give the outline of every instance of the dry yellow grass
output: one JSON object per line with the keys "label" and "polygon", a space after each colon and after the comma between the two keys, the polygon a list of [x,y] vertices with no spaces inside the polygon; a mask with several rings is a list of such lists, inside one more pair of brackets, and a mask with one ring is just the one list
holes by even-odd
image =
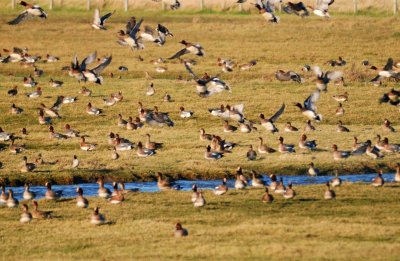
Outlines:
{"label": "dry yellow grass", "polygon": [[[40,99],[30,100],[23,95],[31,90],[22,86],[22,78],[33,72],[33,68],[24,68],[17,64],[2,64],[0,78],[0,125],[4,130],[17,133],[23,127],[27,127],[30,136],[16,142],[27,144],[27,150],[21,155],[11,155],[7,149],[0,152],[3,165],[0,175],[8,181],[20,183],[29,180],[39,184],[50,178],[59,183],[71,183],[80,180],[90,181],[101,174],[126,180],[151,179],[155,171],[162,171],[175,177],[194,178],[212,178],[221,177],[239,165],[265,172],[273,171],[288,174],[304,174],[308,163],[312,160],[324,171],[332,171],[335,167],[344,172],[356,172],[373,171],[378,167],[393,168],[399,159],[397,154],[386,155],[382,160],[371,160],[368,156],[354,157],[342,162],[333,162],[330,146],[335,143],[343,150],[351,149],[353,135],[361,140],[372,139],[378,134],[389,137],[390,142],[399,143],[398,134],[382,132],[383,119],[388,117],[398,129],[399,111],[392,106],[378,104],[378,97],[396,84],[387,82],[387,87],[375,87],[367,83],[375,74],[361,66],[361,61],[367,59],[378,66],[382,66],[388,57],[397,58],[398,27],[397,19],[339,16],[327,21],[312,17],[306,19],[290,16],[283,16],[281,25],[266,24],[258,15],[246,16],[207,14],[187,14],[131,12],[138,17],[144,16],[145,24],[154,26],[159,22],[166,25],[175,35],[163,48],[147,43],[146,50],[133,52],[116,44],[116,31],[124,27],[128,14],[118,13],[108,21],[109,30],[100,32],[89,28],[93,12],[50,12],[48,21],[30,21],[17,27],[8,26],[4,23],[16,14],[7,12],[2,14],[0,29],[3,33],[0,48],[29,47],[29,53],[44,55],[48,53],[61,57],[61,62],[49,64],[40,63],[36,65],[45,71],[45,75],[37,79],[44,92]],[[348,87],[336,87],[332,84],[318,103],[318,110],[324,117],[322,123],[317,125],[318,132],[308,134],[309,139],[316,139],[321,151],[311,153],[299,151],[294,155],[283,155],[275,154],[264,156],[250,163],[245,156],[249,144],[257,145],[259,136],[263,136],[267,144],[276,147],[278,135],[272,135],[258,125],[258,131],[247,134],[224,134],[222,130],[222,120],[211,116],[206,109],[224,104],[244,103],[246,118],[258,122],[258,113],[272,115],[284,101],[288,107],[276,125],[281,129],[288,120],[303,130],[305,119],[292,104],[302,102],[315,88],[313,73],[303,73],[307,83],[302,84],[277,82],[272,74],[278,69],[299,71],[304,64],[321,65],[330,59],[336,59],[340,54],[349,64],[342,68],[348,81]],[[233,87],[232,94],[224,92],[205,99],[197,97],[193,82],[182,83],[175,80],[178,75],[190,78],[181,63],[173,62],[167,64],[168,70],[166,74],[157,74],[149,61],[161,57],[168,57],[181,48],[178,42],[183,39],[201,43],[206,51],[206,57],[197,59],[198,63],[193,70],[199,74],[205,72],[216,74],[222,71],[216,64],[217,57],[227,57],[241,63],[257,58],[258,64],[249,71],[225,73],[220,76]],[[80,98],[75,105],[64,105],[61,110],[62,119],[53,121],[56,131],[62,132],[64,124],[68,123],[88,136],[87,141],[98,143],[98,148],[94,153],[80,151],[77,138],[64,141],[50,140],[46,126],[40,126],[37,122],[37,107],[41,102],[51,106],[57,95],[76,96]],[[94,50],[98,51],[100,57],[113,54],[113,62],[103,73],[105,80],[103,86],[86,84],[93,92],[93,97],[78,96],[80,85],[59,69],[69,64],[75,52],[82,59]],[[137,101],[142,101],[146,107],[159,106],[160,110],[169,112],[175,123],[175,128],[152,128],[147,126],[141,130],[129,131],[117,128],[116,117],[119,112],[125,117],[137,115]],[[134,152],[121,152],[121,159],[111,162],[107,134],[112,131],[135,142],[144,141],[146,133],[150,133],[155,141],[164,143],[164,148],[151,158],[139,159]],[[198,140],[198,131],[201,127],[228,140],[239,144],[232,153],[215,162],[206,161],[203,156],[206,143]],[[334,114],[337,104],[331,96],[345,91],[349,93],[349,101],[344,104],[347,113],[340,119],[351,129],[351,133],[335,133],[338,118]],[[60,160],[60,164],[38,166],[36,173],[20,175],[19,171],[22,155],[26,155],[31,162],[39,152],[46,161]],[[124,101],[106,109],[101,98],[119,90],[124,94]],[[156,95],[149,97],[144,95],[149,81],[144,79],[144,71],[149,72],[155,79]],[[85,106],[90,100],[94,106],[104,108],[104,116],[96,117],[85,114]],[[178,117],[178,109],[183,104],[186,109],[195,111],[195,119],[183,120]],[[288,143],[298,144],[301,132],[295,133],[280,133]],[[13,102],[25,109],[24,114],[16,116],[9,113],[9,107]],[[82,161],[80,170],[70,170],[71,158],[75,153]],[[57,89],[48,86],[50,77],[64,81],[64,87]],[[7,97],[6,93],[15,83],[19,86],[19,95],[14,98]],[[162,98],[165,92],[171,93],[174,101],[170,103],[163,102]],[[127,66],[129,71],[123,73],[116,71],[119,65]],[[349,77],[352,63],[359,77]],[[145,62],[139,62],[136,58],[140,53]],[[114,79],[107,76],[114,71]]]}

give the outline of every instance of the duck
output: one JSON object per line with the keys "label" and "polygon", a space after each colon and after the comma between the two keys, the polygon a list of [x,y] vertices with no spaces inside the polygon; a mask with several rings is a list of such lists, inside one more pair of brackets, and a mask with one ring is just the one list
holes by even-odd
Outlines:
{"label": "duck", "polygon": [[349,151],[340,151],[338,150],[338,146],[335,144],[332,145],[333,151],[333,156],[334,160],[339,160],[348,158],[351,154]]}
{"label": "duck", "polygon": [[322,119],[322,115],[316,113],[316,109],[315,102],[317,102],[319,100],[320,96],[320,91],[318,90],[316,90],[304,101],[303,106],[299,103],[296,103],[295,106],[299,108],[302,114],[308,118],[310,120],[315,120],[316,122],[320,122]]}
{"label": "duck", "polygon": [[81,141],[79,145],[80,145],[81,150],[86,151],[92,151],[96,149],[97,144],[87,143],[85,137],[81,137]]}
{"label": "duck", "polygon": [[116,150],[115,146],[112,150],[111,155],[111,159],[116,160],[120,157]]}
{"label": "duck", "polygon": [[145,144],[145,148],[150,150],[154,150],[162,148],[163,144],[164,143],[156,143],[158,142],[151,141],[151,137],[149,133],[146,134],[147,139]]}
{"label": "duck", "polygon": [[286,132],[295,132],[299,130],[299,129],[293,126],[292,126],[291,122],[287,122],[285,127],[284,130]]}
{"label": "duck", "polygon": [[296,192],[293,190],[292,186],[292,182],[289,182],[288,186],[283,194],[283,197],[286,199],[292,199],[296,196]]}
{"label": "duck", "polygon": [[317,129],[314,127],[315,126],[311,124],[311,120],[307,120],[306,122],[306,126],[304,127],[304,131],[308,132],[310,131],[314,131]]}
{"label": "duck", "polygon": [[185,111],[185,109],[182,105],[179,109],[180,111],[180,117],[183,118],[183,119],[192,117],[194,113],[191,111]]}
{"label": "duck", "polygon": [[6,204],[7,201],[9,196],[8,195],[5,190],[5,186],[3,183],[1,186],[0,204],[0,205],[5,204]]}
{"label": "duck", "polygon": [[126,129],[129,130],[134,130],[136,129],[136,125],[133,123],[133,119],[132,117],[128,117],[128,120],[126,124],[125,125]]}
{"label": "duck", "polygon": [[[38,69],[35,65],[34,68],[34,75],[35,77],[39,77],[43,75],[44,71],[40,69]],[[34,62],[34,61],[35,60],[31,61]]]}
{"label": "duck", "polygon": [[230,125],[229,126],[229,122],[226,120],[224,120],[224,124],[223,128],[224,132],[229,133],[235,132],[237,129],[237,127]]}
{"label": "duck", "polygon": [[318,176],[320,172],[318,168],[315,168],[315,166],[313,162],[312,161],[309,165],[308,171],[307,171],[310,176]]}
{"label": "duck", "polygon": [[155,90],[154,85],[152,82],[147,89],[146,94],[148,96],[153,96],[155,94]]}
{"label": "duck", "polygon": [[327,188],[324,194],[324,199],[328,200],[335,199],[336,195],[335,191],[331,189],[330,188],[330,183],[328,182],[327,181],[326,186]]}
{"label": "duck", "polygon": [[252,161],[255,160],[256,160],[257,156],[257,154],[255,150],[254,151],[252,144],[251,146],[250,144],[249,149],[246,155],[247,159]]}
{"label": "duck", "polygon": [[15,198],[14,198],[12,189],[9,189],[8,192],[8,197],[6,203],[7,207],[11,208],[15,208],[18,207],[19,201]]}
{"label": "duck", "polygon": [[118,184],[120,188],[119,192],[120,191],[123,194],[128,194],[132,193],[137,192],[140,190],[137,188],[126,189],[125,186],[124,182],[118,182]]}
{"label": "duck", "polygon": [[294,3],[290,2],[288,2],[286,6],[283,7],[283,12],[284,10],[287,14],[291,14],[293,13],[298,16],[301,16],[302,18],[306,16],[309,16],[309,12],[303,2]]}
{"label": "duck", "polygon": [[389,153],[391,153],[400,152],[400,144],[391,144],[390,145],[389,140],[386,136],[383,140],[383,151]]}
{"label": "duck", "polygon": [[109,224],[110,222],[106,220],[105,216],[104,215],[99,213],[99,207],[95,207],[94,210],[94,211],[90,218],[90,223],[94,225],[98,225]]}
{"label": "duck", "polygon": [[203,47],[199,44],[193,44],[184,40],[178,42],[186,46],[182,49],[172,56],[167,59],[173,60],[171,59],[179,59],[182,55],[190,53],[199,56],[204,56],[205,54]]}
{"label": "duck", "polygon": [[179,223],[178,222],[175,226],[174,236],[177,237],[183,237],[188,236],[188,230],[182,227],[183,226]]}
{"label": "duck", "polygon": [[396,168],[396,173],[394,177],[394,181],[396,182],[400,182],[400,164],[398,164]]}
{"label": "duck", "polygon": [[374,146],[373,148],[371,144],[372,144],[371,140],[367,140],[366,143],[366,148],[365,153],[369,156],[374,159],[381,158],[383,157],[383,154]]}
{"label": "duck", "polygon": [[268,154],[276,152],[276,150],[264,144],[263,143],[263,138],[261,137],[259,137],[260,142],[258,148],[258,152],[261,154]]}
{"label": "duck", "polygon": [[213,135],[211,134],[207,134],[204,128],[202,128],[198,131],[200,131],[200,140],[203,141],[211,141],[213,139]]}
{"label": "duck", "polygon": [[132,150],[134,145],[130,142],[124,141],[118,136],[117,135],[116,142],[116,143],[114,147],[117,151],[125,151]]}
{"label": "duck", "polygon": [[32,215],[29,211],[28,208],[29,207],[25,204],[22,205],[23,212],[20,217],[20,222],[23,223],[29,223],[32,219]]}
{"label": "duck", "polygon": [[344,107],[343,109],[342,103],[339,103],[338,107],[335,112],[335,115],[338,116],[343,116],[345,112]]}
{"label": "duck", "polygon": [[49,131],[50,135],[49,137],[53,139],[59,139],[57,140],[66,139],[69,137],[65,135],[60,133],[55,132],[54,128],[51,124],[51,126],[49,126]]}
{"label": "duck", "polygon": [[35,219],[51,219],[53,211],[44,211],[38,210],[38,202],[34,200],[33,199],[32,203],[34,207],[34,210],[32,212],[32,217]]}
{"label": "duck", "polygon": [[205,197],[204,199],[203,193],[202,191],[198,191],[197,193],[197,197],[193,203],[195,208],[200,207],[201,207],[205,206],[206,202]]}
{"label": "duck", "polygon": [[79,167],[80,163],[80,161],[76,155],[73,155],[72,163],[71,166],[73,169],[77,169]]}
{"label": "duck", "polygon": [[79,92],[79,94],[82,94],[84,96],[91,96],[92,92],[91,90],[85,87],[82,87]]}
{"label": "duck", "polygon": [[122,114],[118,114],[117,119],[117,123],[118,127],[121,127],[126,128],[127,126],[128,121],[127,123],[127,121],[123,119]]}
{"label": "duck", "polygon": [[11,142],[9,146],[9,151],[14,154],[16,154],[20,153],[25,150],[25,145],[19,145],[15,144],[15,138],[13,138],[12,137]]}
{"label": "duck", "polygon": [[65,130],[64,135],[67,137],[71,138],[80,137],[80,132],[71,128],[70,124],[65,124],[64,127]]}
{"label": "duck", "polygon": [[13,134],[11,133],[5,132],[0,126],[0,141],[8,141],[12,139],[13,138]]}
{"label": "duck", "polygon": [[333,187],[337,187],[341,186],[342,182],[341,178],[338,175],[338,170],[335,170],[335,177],[333,178],[329,181],[332,186]]}
{"label": "duck", "polygon": [[299,83],[303,82],[300,76],[300,75],[292,71],[288,71],[286,72],[282,70],[279,70],[275,72],[275,78],[280,81],[293,81]]}
{"label": "duck", "polygon": [[383,130],[387,132],[395,132],[395,129],[391,126],[391,122],[387,119],[384,119],[384,121]]}
{"label": "duck", "polygon": [[198,189],[196,184],[193,184],[192,187],[192,191],[193,191],[191,199],[192,203],[193,203],[197,200],[198,194]]}
{"label": "duck", "polygon": [[172,98],[170,94],[166,93],[165,94],[163,98],[163,101],[166,102],[171,102],[172,100]]}
{"label": "duck", "polygon": [[76,203],[77,207],[82,208],[88,208],[89,204],[88,200],[84,197],[83,196],[83,190],[82,188],[78,186],[76,189],[76,193],[79,195],[76,197]]}
{"label": "duck", "polygon": [[211,150],[211,146],[208,145],[206,148],[205,155],[204,153],[204,158],[208,160],[217,160],[223,157],[223,153],[216,152],[212,152]]}
{"label": "duck", "polygon": [[139,141],[137,145],[137,149],[136,153],[138,156],[143,158],[154,155],[155,153],[155,151],[150,149],[144,148],[143,147],[142,143],[140,142]]}
{"label": "duck", "polygon": [[339,94],[332,96],[334,100],[335,99],[338,102],[344,102],[348,101],[348,92],[343,93],[345,94]]}
{"label": "duck", "polygon": [[278,182],[277,183],[274,190],[275,193],[282,194],[285,192],[286,188],[283,182],[282,176],[281,178],[280,176],[280,181]]}
{"label": "duck", "polygon": [[378,187],[382,187],[384,185],[385,181],[383,177],[382,176],[383,173],[381,169],[378,170],[378,175],[374,178],[373,179],[371,184],[373,185],[371,186]]}
{"label": "duck", "polygon": [[42,102],[40,105],[40,110],[41,110],[50,117],[53,118],[61,118],[61,117],[57,111],[51,108],[47,108]]}
{"label": "duck", "polygon": [[29,87],[30,88],[34,87],[38,84],[30,74],[29,77],[24,77],[23,80],[23,84],[25,87]]}
{"label": "duck", "polygon": [[46,54],[46,62],[50,63],[52,62],[56,62],[60,60],[60,58],[56,56],[48,54]]}
{"label": "duck", "polygon": [[49,200],[56,200],[60,198],[63,193],[61,190],[53,191],[52,188],[52,184],[50,182],[46,182],[45,186],[47,187],[47,190],[45,194],[45,198]]}
{"label": "duck", "polygon": [[18,107],[13,103],[10,110],[11,114],[13,114],[17,115],[22,113],[23,111],[24,110],[20,107]]}
{"label": "duck", "polygon": [[113,186],[114,187],[114,191],[111,196],[112,197],[108,199],[111,204],[119,204],[123,201],[125,200],[123,193],[118,188],[118,184],[115,182]]}
{"label": "duck", "polygon": [[[143,40],[156,43],[157,45],[161,46],[165,44],[166,40],[166,35],[158,30],[157,30],[158,28],[155,30],[149,26],[147,25],[146,25],[143,32],[141,32],[140,36]],[[162,26],[163,27],[165,28],[166,27]]]}
{"label": "duck", "polygon": [[13,89],[8,90],[7,94],[10,96],[16,96],[18,93],[18,87],[19,86],[15,85],[11,88]]}
{"label": "duck", "polygon": [[250,121],[246,120],[245,122],[241,123],[240,122],[239,128],[242,133],[249,133],[253,130],[257,131],[257,128],[252,125],[254,124]]}
{"label": "duck", "polygon": [[302,133],[301,138],[299,142],[299,148],[304,149],[315,150],[317,146],[317,145],[315,140],[307,141],[307,135],[303,134]]}
{"label": "duck", "polygon": [[269,1],[264,1],[266,2],[261,1],[257,1],[257,3],[253,5],[258,9],[260,15],[262,15],[267,22],[275,23],[279,23],[280,19],[280,17],[279,16],[275,16],[274,11],[274,4]]}
{"label": "duck", "polygon": [[230,142],[226,142],[226,141],[221,139],[221,137],[217,136],[213,136],[212,140],[211,141],[211,149],[216,152],[221,153],[231,153],[232,148],[233,148],[236,144]]}
{"label": "duck", "polygon": [[252,187],[257,188],[261,188],[265,187],[265,183],[262,179],[258,178],[257,179],[257,175],[258,175],[256,171],[252,170],[251,173],[252,171]]}
{"label": "duck", "polygon": [[272,203],[274,201],[274,197],[270,194],[269,193],[268,187],[266,185],[265,190],[265,192],[263,196],[262,197],[262,202],[265,203]]}
{"label": "duck", "polygon": [[257,61],[256,60],[252,60],[247,63],[241,64],[238,66],[241,71],[249,70],[251,68],[257,64]]}
{"label": "duck", "polygon": [[102,112],[102,110],[98,108],[93,107],[91,103],[89,102],[86,108],[86,112],[90,115],[100,115]]}
{"label": "duck", "polygon": [[279,184],[279,181],[278,183],[277,178],[275,174],[272,174],[269,176],[271,181],[269,187],[270,189],[274,191]]}
{"label": "duck", "polygon": [[112,16],[115,12],[115,10],[112,12],[110,12],[100,17],[99,9],[96,8],[94,12],[94,19],[92,25],[91,23],[92,28],[99,30],[106,30],[106,28],[104,25],[105,21]]}
{"label": "duck", "polygon": [[376,136],[376,140],[375,147],[376,147],[380,150],[384,150],[385,148],[385,144],[383,140],[381,140],[381,136],[379,134]]}
{"label": "duck", "polygon": [[350,130],[346,127],[343,125],[342,121],[339,121],[337,125],[336,130],[338,132],[350,132]]}
{"label": "duck", "polygon": [[283,143],[284,141],[283,137],[280,137],[278,138],[279,142],[278,151],[281,153],[294,153],[296,152],[295,149],[294,145],[290,144],[285,144]]}
{"label": "duck", "polygon": [[20,1],[19,5],[21,5],[25,7],[25,11],[24,11],[21,13],[14,19],[8,22],[9,25],[16,25],[24,21],[28,20],[28,18],[33,17],[39,17],[42,19],[47,19],[47,14],[39,5],[35,5],[29,4],[24,1]]}
{"label": "duck", "polygon": [[215,195],[222,195],[226,193],[228,191],[227,180],[228,179],[224,178],[223,177],[222,184],[217,186],[218,187],[215,187],[214,191],[213,191]]}
{"label": "duck", "polygon": [[112,106],[116,104],[116,101],[112,95],[109,96],[111,97],[107,98],[109,99],[103,98],[104,105],[108,106]]}
{"label": "duck", "polygon": [[23,173],[32,172],[36,167],[37,166],[33,163],[31,163],[27,162],[27,158],[25,155],[23,158],[23,164],[20,170],[22,174]]}
{"label": "duck", "polygon": [[171,189],[171,183],[168,178],[163,178],[163,177],[162,173],[158,172],[157,173],[157,185],[160,190],[167,190]]}
{"label": "duck", "polygon": [[57,80],[53,80],[51,77],[49,83],[51,87],[57,88],[62,87],[63,83],[64,82]]}
{"label": "duck", "polygon": [[247,181],[243,174],[242,169],[240,166],[236,169],[236,176],[235,185],[235,189],[239,190],[244,189],[245,189],[247,185]]}
{"label": "duck", "polygon": [[97,183],[99,186],[98,192],[98,196],[101,198],[107,199],[111,197],[111,193],[109,189],[104,187],[104,181],[101,177],[100,179],[98,179]]}
{"label": "duck", "polygon": [[136,18],[132,17],[128,22],[126,28],[128,30],[124,31],[122,30],[118,31],[117,35],[118,39],[117,43],[124,46],[128,46],[130,47],[132,51],[136,49],[139,50],[144,49],[144,45],[143,45],[141,37],[136,34],[140,31],[141,22],[142,24],[143,20],[144,19],[140,19],[139,22],[136,22]]}
{"label": "duck", "polygon": [[27,183],[26,182],[24,186],[23,199],[27,200],[31,200],[35,198],[36,196],[36,194],[35,193],[30,191],[30,185]]}
{"label": "duck", "polygon": [[338,60],[330,60],[326,62],[326,64],[331,66],[333,67],[338,66],[342,66],[346,65],[346,61],[340,56],[339,55]]}
{"label": "duck", "polygon": [[316,81],[316,85],[318,90],[326,92],[329,82],[334,81],[339,81],[344,82],[343,77],[343,72],[339,71],[331,71],[323,72],[319,66],[313,66],[313,68],[312,69],[317,78]]}

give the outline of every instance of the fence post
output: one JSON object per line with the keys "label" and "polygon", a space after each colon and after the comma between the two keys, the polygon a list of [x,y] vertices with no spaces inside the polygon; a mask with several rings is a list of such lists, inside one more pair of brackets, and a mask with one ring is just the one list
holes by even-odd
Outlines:
{"label": "fence post", "polygon": [[52,10],[53,8],[53,4],[54,4],[53,0],[49,0],[49,9]]}
{"label": "fence post", "polygon": [[60,4],[59,2],[60,7],[63,7],[64,0],[60,0]]}
{"label": "fence post", "polygon": [[397,0],[392,0],[394,1],[393,4],[393,11],[394,15],[396,15],[398,11],[398,4]]}
{"label": "fence post", "polygon": [[15,10],[16,2],[15,0],[11,0],[11,4],[13,10],[14,8]]}
{"label": "fence post", "polygon": [[204,8],[204,0],[200,0],[200,10],[203,10]]}
{"label": "fence post", "polygon": [[86,9],[89,10],[90,10],[91,6],[91,0],[87,0],[87,4]]}
{"label": "fence post", "polygon": [[221,8],[223,12],[225,9],[225,0],[223,0],[221,4]]}
{"label": "fence post", "polygon": [[239,3],[239,11],[242,12],[243,12],[243,3]]}
{"label": "fence post", "polygon": [[124,0],[124,9],[126,13],[128,10],[128,0]]}
{"label": "fence post", "polygon": [[354,9],[354,13],[357,13],[358,11],[358,0],[353,0]]}

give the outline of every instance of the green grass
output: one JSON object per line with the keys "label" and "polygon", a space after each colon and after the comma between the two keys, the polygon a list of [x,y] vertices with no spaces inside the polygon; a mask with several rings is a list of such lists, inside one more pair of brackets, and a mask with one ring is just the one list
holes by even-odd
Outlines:
{"label": "green grass", "polygon": [[[33,68],[24,68],[17,64],[1,64],[0,83],[0,125],[4,130],[18,134],[22,127],[27,127],[30,136],[16,142],[26,144],[27,150],[21,155],[11,155],[7,149],[0,151],[2,165],[0,176],[9,184],[21,184],[26,181],[41,185],[49,179],[57,183],[67,183],[92,181],[100,175],[123,180],[149,180],[154,178],[153,172],[160,171],[176,178],[221,178],[239,165],[249,169],[280,174],[304,174],[311,159],[325,174],[337,168],[343,173],[372,172],[381,167],[392,170],[399,159],[398,155],[387,155],[381,160],[371,160],[368,156],[354,157],[342,162],[334,162],[331,153],[332,143],[338,144],[340,149],[347,150],[351,148],[353,136],[358,136],[360,140],[373,139],[378,133],[399,144],[398,134],[382,132],[383,118],[389,118],[397,129],[399,125],[398,109],[387,105],[378,105],[378,97],[397,85],[392,82],[386,83],[386,87],[375,87],[367,83],[375,74],[361,66],[361,60],[368,59],[378,67],[383,66],[388,57],[396,58],[399,26],[395,19],[390,18],[338,16],[327,21],[312,17],[303,20],[293,16],[284,16],[280,25],[267,24],[256,14],[249,16],[236,16],[213,14],[182,15],[134,11],[129,14],[145,18],[144,24],[154,26],[159,22],[166,25],[175,35],[163,48],[147,43],[146,50],[133,52],[116,44],[116,32],[124,27],[128,14],[118,13],[108,21],[109,30],[101,32],[92,30],[90,26],[93,12],[50,12],[48,21],[33,20],[15,27],[4,24],[18,12],[4,13],[0,19],[2,35],[1,48],[28,47],[30,53],[44,56],[48,53],[59,56],[62,61],[52,64],[38,63],[37,66],[45,71],[45,75],[37,79],[44,93],[38,100],[28,100],[23,94],[32,90],[22,86],[22,78],[33,72]],[[307,82],[303,84],[277,82],[273,75],[278,69],[299,71],[304,64],[321,65],[325,70],[332,69],[323,65],[327,60],[343,56],[349,63],[343,68],[348,87],[330,85],[328,93],[323,94],[318,104],[318,110],[324,117],[322,123],[316,124],[318,131],[308,134],[309,139],[316,139],[321,151],[315,152],[298,151],[295,155],[283,155],[275,154],[264,156],[253,162],[248,161],[245,156],[249,144],[257,145],[261,135],[269,146],[277,147],[277,135],[272,135],[257,124],[258,130],[249,134],[225,134],[222,130],[222,119],[211,117],[206,108],[222,105],[244,103],[246,118],[258,122],[258,113],[272,115],[284,101],[288,107],[276,125],[282,130],[287,120],[303,130],[305,119],[292,104],[303,101],[315,88],[313,73],[301,73]],[[102,86],[87,84],[88,88],[93,90],[93,97],[80,97],[76,105],[64,105],[61,110],[62,119],[53,121],[54,129],[61,132],[66,123],[88,135],[87,141],[99,144],[96,152],[88,153],[79,150],[79,140],[55,141],[48,138],[47,127],[37,124],[37,106],[42,102],[49,106],[54,102],[57,95],[77,96],[81,86],[60,69],[69,64],[75,52],[81,60],[95,49],[100,57],[113,54],[113,62],[103,73],[105,80]],[[190,78],[181,64],[175,61],[166,64],[168,71],[164,74],[157,74],[149,61],[161,57],[168,57],[183,47],[177,42],[183,39],[200,43],[205,48],[206,57],[197,59],[198,65],[193,68],[196,73],[219,74],[222,70],[215,64],[218,57],[229,57],[241,64],[257,58],[258,64],[249,71],[225,73],[220,76],[232,86],[232,93],[220,93],[206,99],[197,96],[193,82],[184,83],[174,80],[180,75]],[[124,118],[137,115],[137,101],[142,101],[145,107],[151,108],[157,104],[161,111],[169,112],[175,123],[175,128],[154,128],[147,126],[141,130],[129,131],[116,127],[116,115],[121,112]],[[106,136],[111,130],[134,142],[145,141],[145,133],[150,133],[155,141],[164,143],[164,147],[153,158],[139,159],[134,152],[121,152],[121,158],[115,162],[111,160]],[[206,143],[199,140],[197,131],[204,127],[208,133],[219,135],[224,139],[238,144],[233,153],[216,162],[206,161],[203,156]],[[350,129],[351,133],[335,133],[338,118],[334,114],[337,104],[330,96],[346,91],[350,94],[349,101],[343,105],[347,113],[341,119]],[[26,155],[31,163],[39,152],[47,162],[59,160],[60,164],[38,166],[35,173],[25,174],[19,173],[22,155]],[[119,90],[124,94],[124,101],[112,107],[104,107],[102,98]],[[85,114],[85,106],[90,101],[97,107],[104,108],[104,116],[96,117]],[[148,97],[143,94],[151,81],[144,79],[144,70],[154,77],[156,96]],[[182,105],[195,112],[195,118],[187,120],[179,119],[178,108]],[[281,133],[287,143],[298,144],[301,133]],[[9,114],[9,108],[13,102],[25,109],[24,114],[17,116]],[[70,161],[75,153],[82,161],[80,170],[70,170]],[[64,81],[64,87],[58,90],[48,86],[50,77]],[[15,84],[19,86],[19,95],[13,99],[7,96],[7,90]],[[172,95],[174,102],[166,103],[161,100],[165,92]],[[125,73],[116,71],[119,65],[126,65],[130,70]],[[145,62],[139,62],[136,58],[140,53]],[[114,72],[115,78],[109,78],[109,72]]]}
{"label": "green grass", "polygon": [[[230,190],[225,196],[216,197],[209,191],[205,192],[207,204],[204,208],[195,209],[190,201],[191,193],[180,191],[132,194],[120,205],[116,206],[96,198],[89,198],[91,208],[97,205],[101,207],[100,212],[115,224],[95,227],[90,224],[89,220],[92,210],[78,209],[75,205],[75,200],[56,202],[39,200],[39,210],[53,210],[56,217],[50,220],[35,220],[28,224],[19,224],[20,209],[0,208],[0,236],[2,260],[125,260],[129,259],[142,260],[267,260],[396,260],[400,253],[398,248],[400,228],[398,196],[399,185],[390,184],[378,189],[367,184],[347,183],[336,190],[337,199],[332,201],[323,200],[324,185],[294,187],[298,195],[294,200],[284,200],[281,195],[274,194],[275,200],[272,204],[261,203],[262,190],[250,189],[243,191]],[[173,238],[174,225],[177,221],[190,231],[188,238]]]}

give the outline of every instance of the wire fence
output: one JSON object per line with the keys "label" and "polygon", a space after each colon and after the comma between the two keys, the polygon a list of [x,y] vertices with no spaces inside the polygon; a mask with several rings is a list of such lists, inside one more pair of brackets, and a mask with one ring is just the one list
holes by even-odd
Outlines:
{"label": "wire fence", "polygon": [[[164,10],[170,9],[175,3],[175,0],[33,0],[33,4],[40,4],[43,8],[47,8],[51,10],[55,8],[59,9],[64,8],[73,8],[90,10],[93,8],[105,8],[122,9],[126,11],[138,9],[144,9],[155,10],[159,9]],[[371,10],[380,12],[384,12],[388,14],[398,14],[398,0],[335,0],[334,4],[329,9],[335,12],[348,12],[358,13],[358,12]],[[178,0],[180,3],[180,9],[187,10],[204,10],[227,11],[233,10],[242,11],[248,11],[253,9],[252,0],[248,0],[244,3],[238,5],[237,0]],[[309,6],[316,6],[319,0],[298,0],[292,2],[302,1]],[[19,2],[18,0],[10,0],[9,8],[15,8]],[[4,6],[4,4],[0,4],[0,8]]]}

